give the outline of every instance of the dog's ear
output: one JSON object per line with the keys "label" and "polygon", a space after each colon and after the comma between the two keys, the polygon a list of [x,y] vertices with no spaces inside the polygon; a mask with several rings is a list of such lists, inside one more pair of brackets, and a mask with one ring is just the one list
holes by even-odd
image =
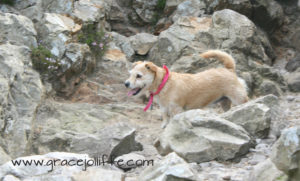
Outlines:
{"label": "dog's ear", "polygon": [[134,67],[139,64],[144,63],[141,61],[136,61],[138,62],[134,62],[132,65],[132,67]]}
{"label": "dog's ear", "polygon": [[152,71],[155,72],[157,71],[157,67],[154,63],[150,62],[147,62],[145,65],[145,66],[147,69]]}

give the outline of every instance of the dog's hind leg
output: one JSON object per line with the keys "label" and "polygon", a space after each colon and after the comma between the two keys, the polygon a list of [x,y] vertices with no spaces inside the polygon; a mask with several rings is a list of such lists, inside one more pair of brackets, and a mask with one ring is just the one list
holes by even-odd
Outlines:
{"label": "dog's hind leg", "polygon": [[232,102],[235,105],[239,105],[247,102],[248,100],[248,98],[246,88],[245,90],[243,86],[239,86],[241,87],[238,87],[234,89],[226,95]]}

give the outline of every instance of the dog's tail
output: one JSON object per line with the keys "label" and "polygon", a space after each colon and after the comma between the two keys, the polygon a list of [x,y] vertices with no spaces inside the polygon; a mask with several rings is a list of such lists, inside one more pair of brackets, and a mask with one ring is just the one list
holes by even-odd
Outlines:
{"label": "dog's tail", "polygon": [[226,68],[232,71],[235,71],[235,62],[232,56],[225,52],[218,50],[208,50],[208,51],[201,54],[200,55],[201,57],[206,58],[216,58],[221,61],[222,61],[225,67]]}

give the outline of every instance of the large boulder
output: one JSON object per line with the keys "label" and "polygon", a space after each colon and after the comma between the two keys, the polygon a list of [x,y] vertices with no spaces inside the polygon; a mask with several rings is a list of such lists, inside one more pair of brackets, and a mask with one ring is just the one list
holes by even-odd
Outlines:
{"label": "large boulder", "polygon": [[130,37],[130,41],[131,45],[134,50],[136,54],[141,55],[146,55],[153,46],[157,41],[157,36],[152,35],[147,33],[140,33]]}
{"label": "large boulder", "polygon": [[153,166],[146,169],[140,174],[138,180],[141,181],[149,181],[158,180],[165,181],[172,180],[191,181],[195,181],[199,179],[194,169],[183,159],[176,154],[176,153],[172,152],[165,157],[160,161]]}
{"label": "large boulder", "polygon": [[94,70],[96,65],[96,61],[91,52],[89,46],[85,44],[74,43],[70,43],[66,45],[65,46],[65,50],[64,55],[60,61],[59,60],[61,68],[59,71],[59,75],[56,76],[60,78],[57,81],[53,82],[53,87],[57,92],[57,94],[66,96],[68,97],[74,93],[76,87],[81,81],[85,79],[87,75],[91,74]]}
{"label": "large boulder", "polygon": [[53,151],[65,151],[79,153],[86,153],[93,157],[97,157],[105,154],[108,158],[112,160],[118,156],[134,151],[138,151],[142,150],[142,145],[135,141],[135,128],[124,122],[129,122],[128,118],[120,114],[113,111],[113,105],[99,106],[99,105],[75,103],[71,104],[66,104],[51,102],[49,102],[39,107],[37,118],[31,139],[31,150],[37,154],[44,154]]}
{"label": "large boulder", "polygon": [[274,163],[269,159],[268,159],[264,161],[255,166],[253,170],[250,172],[250,176],[249,181],[283,181],[287,180],[287,177],[282,171],[278,170]]}
{"label": "large boulder", "polygon": [[189,162],[195,162],[199,163],[216,159],[221,160],[228,160],[236,158],[247,153],[252,144],[251,140],[246,131],[241,127],[231,122],[216,116],[209,112],[198,110],[191,110],[177,115],[172,119],[163,132],[155,145],[160,154],[165,155],[171,152],[175,152]]}
{"label": "large boulder", "polygon": [[159,35],[157,44],[152,49],[150,53],[150,59],[154,60],[159,64],[163,64],[172,65],[180,56],[185,55],[197,54],[206,49],[213,49],[217,48],[231,51],[234,58],[236,58],[238,70],[248,70],[248,61],[257,61],[262,63],[271,64],[271,61],[265,51],[265,47],[269,45],[264,37],[257,37],[258,31],[253,23],[245,16],[231,10],[226,9],[224,10],[215,12],[211,17],[181,17],[168,29],[164,31]]}
{"label": "large boulder", "polygon": [[24,16],[15,14],[5,13],[0,12],[0,43],[10,42],[11,44],[20,45],[25,45],[29,47],[36,47],[37,45],[36,37],[37,35],[33,22],[28,18]]}
{"label": "large boulder", "polygon": [[31,68],[30,49],[25,46],[17,46],[9,44],[2,44],[0,47],[0,93],[0,109],[1,113],[0,122],[0,144],[11,157],[14,158],[25,154],[28,141],[32,128],[33,121],[35,117],[37,109],[44,96],[44,89],[38,73]]}
{"label": "large boulder", "polygon": [[[267,95],[269,96],[262,97],[258,99],[253,100],[244,104],[237,106],[234,107],[228,111],[222,114],[223,118],[241,126],[251,134],[251,136],[258,138],[264,138],[268,136],[271,124],[271,121],[275,119],[277,115],[276,113],[278,110],[278,101],[277,97],[272,95]],[[267,103],[272,101],[272,104]]]}
{"label": "large boulder", "polygon": [[3,147],[0,147],[0,165],[1,165],[11,160],[10,156],[8,154],[7,156],[7,152],[6,154],[5,151],[1,148]]}
{"label": "large boulder", "polygon": [[85,22],[99,22],[99,20],[105,16],[105,5],[106,5],[104,1],[96,1],[84,0],[74,1],[74,8],[73,15],[79,19],[80,19]]}
{"label": "large boulder", "polygon": [[81,29],[81,25],[75,23],[75,21],[69,17],[63,15],[52,13],[45,13],[42,20],[38,23],[37,28],[43,45],[44,45],[50,50],[53,55],[59,58],[62,58],[66,49],[66,43],[71,40],[71,34],[77,32]]}
{"label": "large boulder", "polygon": [[271,158],[274,163],[278,169],[289,175],[289,179],[292,181],[295,181],[300,179],[300,156],[299,152],[300,148],[300,129],[299,125],[294,127],[288,128],[283,130],[281,135],[280,137],[273,146],[272,149],[272,153]]}

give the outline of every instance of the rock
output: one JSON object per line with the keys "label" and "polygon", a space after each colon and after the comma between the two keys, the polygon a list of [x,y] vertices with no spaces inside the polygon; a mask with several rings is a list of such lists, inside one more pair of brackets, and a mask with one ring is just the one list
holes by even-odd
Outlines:
{"label": "rock", "polygon": [[[259,138],[265,138],[269,133],[271,122],[271,121],[275,119],[278,105],[278,101],[277,97],[270,95],[264,97],[254,100],[253,100],[244,104],[236,106],[232,108],[228,111],[224,113],[223,113],[221,117],[232,122],[241,126],[250,133],[252,137]],[[265,100],[269,99],[269,101]]]}
{"label": "rock", "polygon": [[11,160],[10,156],[6,154],[4,150],[3,151],[2,147],[0,147],[0,165],[1,165]]}
{"label": "rock", "polygon": [[208,1],[208,6],[207,8],[209,12],[213,12],[224,9],[230,9],[235,11],[248,17],[249,18],[251,18],[252,14],[252,5],[250,1],[246,0],[238,0],[232,1],[225,0],[221,1]]}
{"label": "rock", "polygon": [[81,25],[75,23],[74,20],[66,16],[58,14],[50,13],[45,13],[43,19],[39,22],[37,26],[42,42],[42,44],[48,48],[51,52],[54,55],[59,58],[62,58],[63,55],[66,49],[66,48],[65,44],[69,41],[71,40],[71,33],[77,32],[81,29]]}
{"label": "rock", "polygon": [[74,10],[73,15],[79,19],[80,19],[85,22],[99,22],[99,20],[105,16],[105,5],[103,1],[97,1],[97,4],[93,3],[93,1],[87,0],[78,0],[80,1],[75,1],[74,6]]}
{"label": "rock", "polygon": [[147,33],[140,33],[130,37],[130,41],[131,45],[134,50],[136,54],[141,55],[146,55],[153,46],[157,41],[157,36],[152,35]]}
{"label": "rock", "polygon": [[164,12],[169,14],[171,12],[175,10],[178,5],[185,1],[186,0],[167,0],[165,5]]}
{"label": "rock", "polygon": [[293,59],[289,61],[288,62],[285,67],[286,70],[290,72],[291,72],[295,71],[299,66],[300,68],[300,54],[298,55]]}
{"label": "rock", "polygon": [[280,88],[273,82],[269,80],[264,80],[260,85],[259,89],[258,87],[259,95],[265,96],[264,95],[272,94],[279,97],[280,96],[282,95],[282,92]]}
{"label": "rock", "polygon": [[75,174],[71,177],[71,180],[76,181],[82,181],[86,180],[93,181],[98,181],[100,177],[101,179],[101,181],[124,181],[125,177],[124,173],[118,171],[101,169],[97,168],[99,169],[90,169],[86,171],[82,171]]}
{"label": "rock", "polygon": [[133,0],[132,3],[132,7],[135,11],[135,12],[143,22],[150,23],[152,22],[155,15],[156,11],[157,4],[159,0],[150,0],[146,1],[142,0]]}
{"label": "rock", "polygon": [[195,172],[196,171],[191,168],[187,162],[176,154],[176,153],[172,152],[165,157],[160,161],[157,163],[155,163],[153,167],[149,167],[144,170],[139,176],[138,180],[142,181],[163,180],[176,180],[189,181],[187,180],[195,181],[199,179],[196,174]]}
{"label": "rock", "polygon": [[300,144],[299,140],[300,136],[300,129],[299,125],[294,127],[288,128],[283,130],[281,135],[280,137],[275,143],[272,148],[272,153],[271,158],[274,163],[278,169],[282,171],[289,176],[289,180],[295,181],[300,179],[300,166],[299,162],[300,158],[299,155]]}
{"label": "rock", "polygon": [[[225,10],[215,12],[211,17],[181,17],[169,28],[158,35],[158,42],[153,47],[150,52],[149,59],[155,61],[156,64],[160,65],[165,64],[169,66],[174,64],[180,57],[185,56],[197,55],[207,49],[222,49],[232,54],[232,55],[236,60],[238,70],[242,72],[249,71],[249,62],[254,61],[267,64],[271,64],[271,60],[266,53],[267,47],[269,51],[272,49],[265,36],[257,36],[258,32],[255,26],[247,17],[227,9]],[[249,47],[253,47],[250,50]]]}
{"label": "rock", "polygon": [[92,54],[88,45],[84,44],[74,43],[70,43],[65,46],[65,50],[63,58],[59,61],[61,66],[60,75],[58,75],[59,79],[59,80],[54,82],[53,84],[53,88],[57,91],[57,94],[66,96],[68,97],[74,93],[75,88],[80,82],[86,78],[86,76],[92,73],[96,65],[96,61]]}
{"label": "rock", "polygon": [[290,74],[287,81],[289,89],[291,90],[289,91],[298,92],[300,91],[300,71],[298,72],[294,72]]}
{"label": "rock", "polygon": [[113,105],[99,105],[74,103],[72,104],[65,104],[52,102],[48,102],[47,104],[41,106],[37,115],[35,127],[32,136],[32,151],[36,150],[37,154],[42,154],[53,151],[65,151],[77,153],[86,153],[91,157],[98,157],[105,154],[109,160],[113,160],[117,157],[134,151],[138,151],[142,150],[142,145],[135,141],[135,128],[123,122],[130,122],[127,117],[113,111],[114,107]]}
{"label": "rock", "polygon": [[26,145],[28,142],[28,137],[31,132],[32,121],[34,120],[37,108],[44,96],[44,89],[38,73],[31,68],[31,63],[30,50],[25,46],[19,46],[8,44],[0,44],[0,61],[1,65],[0,70],[0,103],[0,109],[1,113],[0,122],[1,133],[0,140],[1,146],[4,147],[6,152],[13,158],[24,155],[26,152]]}
{"label": "rock", "polygon": [[8,175],[4,177],[3,180],[4,181],[19,181],[21,180],[16,177],[12,175]]}
{"label": "rock", "polygon": [[295,31],[291,38],[291,44],[296,50],[300,51],[300,47],[298,46],[300,46],[299,42],[300,38],[300,30],[296,30],[298,31]]}
{"label": "rock", "polygon": [[254,167],[253,171],[251,171],[249,181],[283,181],[287,180],[287,176],[281,171],[277,169],[277,168],[274,164],[270,159],[268,159],[260,163]]}
{"label": "rock", "polygon": [[283,10],[279,3],[274,0],[256,0],[254,1],[253,2],[253,20],[257,25],[261,27],[269,33],[271,33],[277,28],[282,25],[284,15]]}
{"label": "rock", "polygon": [[2,44],[6,42],[10,42],[11,44],[18,45],[25,45],[29,47],[36,47],[37,43],[36,38],[37,34],[33,24],[31,20],[26,17],[21,15],[17,15],[8,13],[4,13],[0,12],[0,43]]}
{"label": "rock", "polygon": [[124,53],[129,60],[130,60],[135,53],[135,52],[131,45],[130,40],[130,39],[126,37],[115,32],[112,32],[111,34],[113,41],[114,42],[111,42],[109,46],[112,50],[112,47],[116,46],[117,47]]}
{"label": "rock", "polygon": [[144,162],[146,158],[143,156],[139,154],[134,153],[130,153],[128,154],[122,155],[116,158],[114,163],[116,167],[118,167],[125,170],[128,169],[130,169],[138,167],[143,166],[143,160]]}
{"label": "rock", "polygon": [[192,16],[197,17],[204,13],[205,7],[205,3],[203,1],[195,0],[186,0],[188,1],[183,1],[182,3],[178,5],[176,11],[173,13],[172,18],[173,22],[176,22],[180,17],[185,16]]}
{"label": "rock", "polygon": [[53,0],[51,1],[42,1],[42,6],[44,11],[45,10],[48,12],[60,14],[67,14],[71,15],[73,10],[73,7],[74,5],[72,0]]}
{"label": "rock", "polygon": [[221,160],[228,160],[236,158],[247,153],[252,144],[247,132],[242,127],[214,115],[209,112],[207,112],[200,110],[191,110],[174,116],[161,135],[158,141],[155,145],[160,154],[165,155],[173,151],[175,152],[189,162],[195,162],[199,163],[216,159]]}

